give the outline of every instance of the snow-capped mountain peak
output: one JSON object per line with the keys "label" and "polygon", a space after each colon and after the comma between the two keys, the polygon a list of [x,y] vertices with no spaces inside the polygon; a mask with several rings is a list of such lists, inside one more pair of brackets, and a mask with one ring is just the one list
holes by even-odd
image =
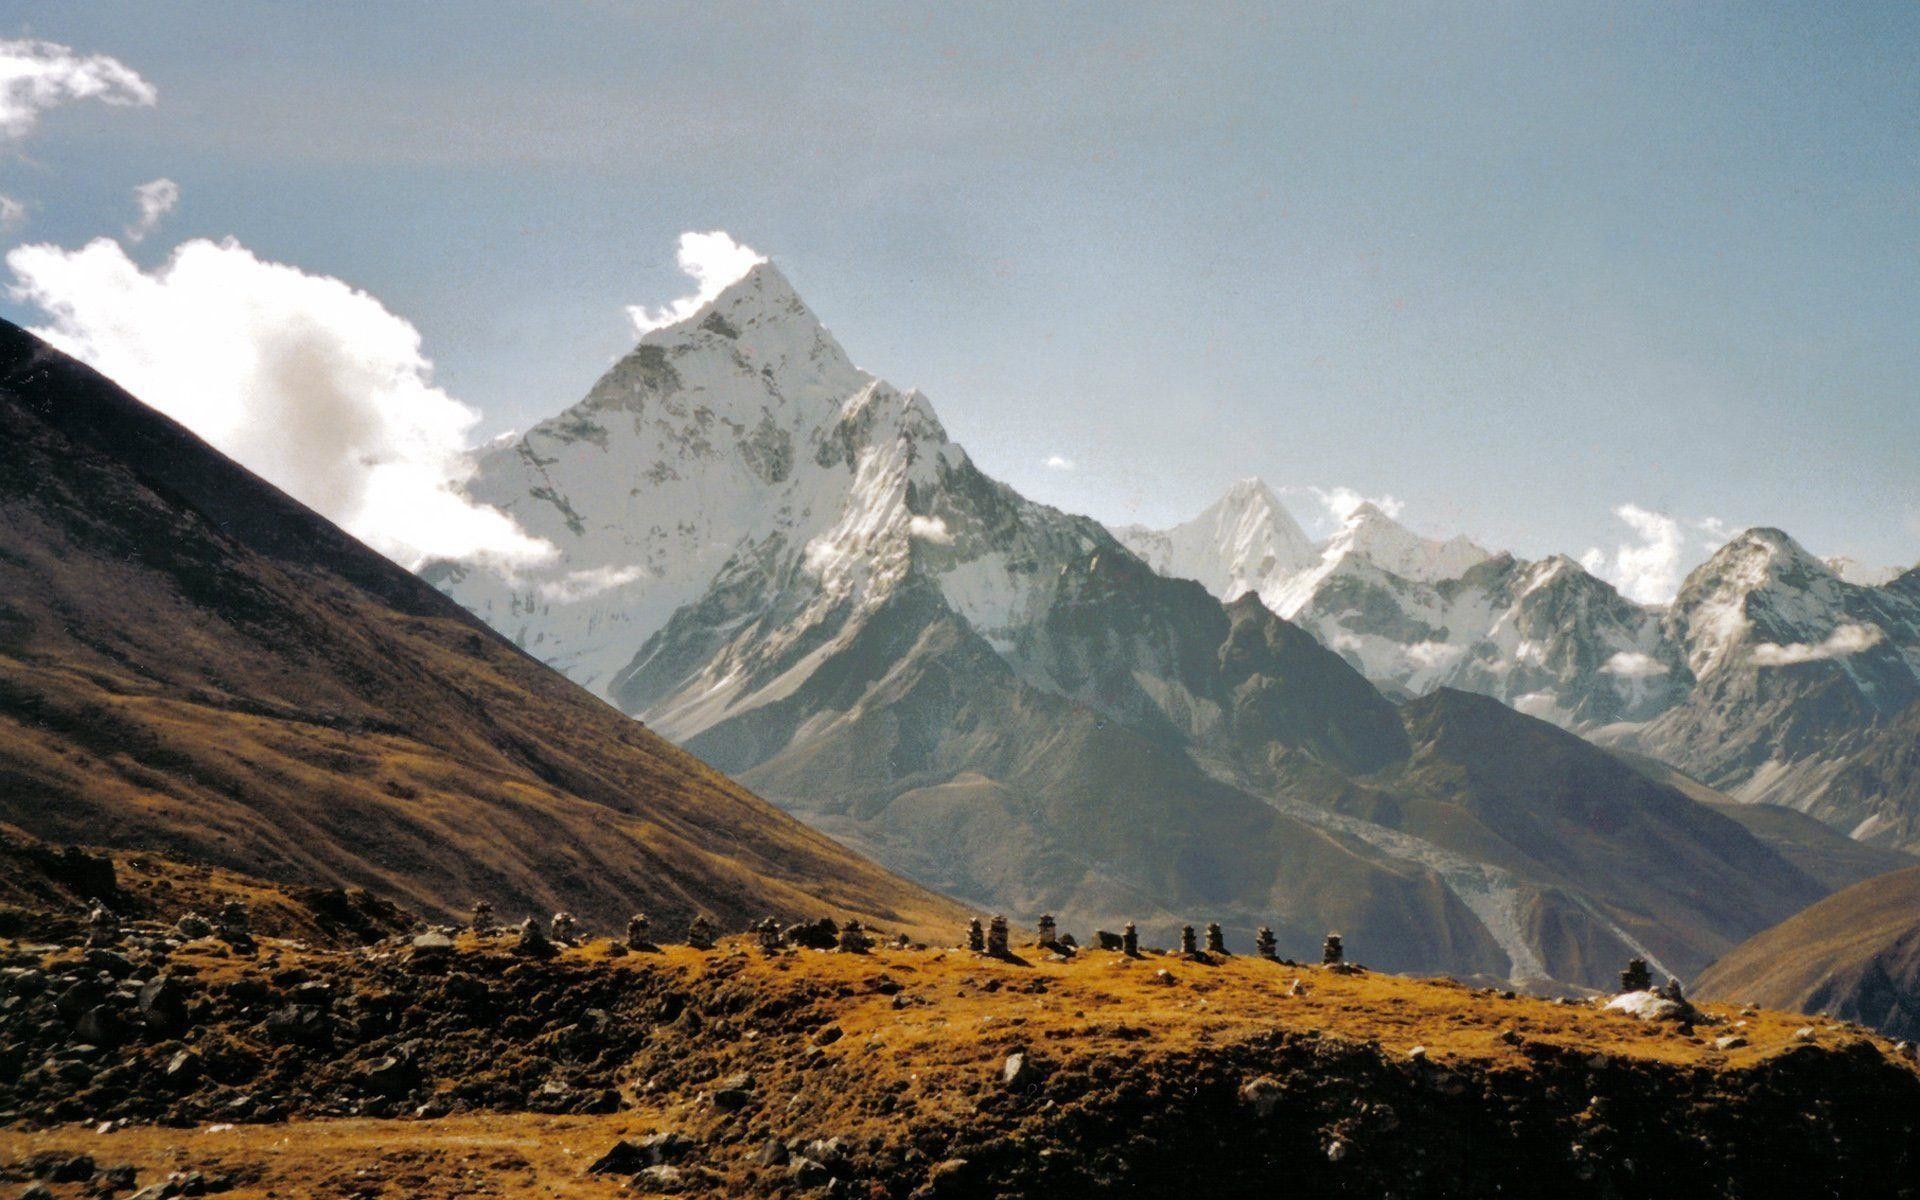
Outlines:
{"label": "snow-capped mountain peak", "polygon": [[1251,477],[1236,482],[1216,501],[1191,520],[1163,531],[1128,525],[1111,532],[1159,573],[1198,581],[1226,601],[1250,591],[1258,592],[1271,580],[1310,568],[1318,559],[1317,551],[1297,522],[1261,478]]}
{"label": "snow-capped mountain peak", "polygon": [[1329,562],[1354,554],[1380,568],[1407,579],[1430,582],[1456,578],[1491,555],[1462,535],[1443,541],[1419,536],[1395,520],[1370,500],[1353,509],[1327,545],[1323,557]]}

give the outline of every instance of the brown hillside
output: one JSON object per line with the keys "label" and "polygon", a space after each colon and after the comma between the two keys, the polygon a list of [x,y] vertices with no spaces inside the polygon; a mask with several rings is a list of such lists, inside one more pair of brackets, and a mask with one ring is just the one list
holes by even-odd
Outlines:
{"label": "brown hillside", "polygon": [[8,324],[0,324],[0,714],[0,819],[47,839],[172,853],[272,879],[323,887],[362,886],[426,913],[451,913],[484,896],[505,915],[564,908],[608,924],[644,908],[669,929],[703,911],[734,927],[769,912],[785,917],[852,914],[897,929],[950,923],[956,910],[794,821],[508,644],[453,603],[91,371]]}
{"label": "brown hillside", "polygon": [[1920,1038],[1920,866],[1872,878],[1825,899],[1732,949],[1700,976],[1696,988],[1702,995],[1807,1012],[1831,1013],[1904,1038]]}

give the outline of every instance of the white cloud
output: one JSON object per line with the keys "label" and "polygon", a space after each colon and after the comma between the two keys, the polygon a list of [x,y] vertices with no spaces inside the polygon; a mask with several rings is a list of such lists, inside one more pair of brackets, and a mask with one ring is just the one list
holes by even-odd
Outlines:
{"label": "white cloud", "polygon": [[1043,466],[1049,470],[1064,471],[1072,471],[1077,469],[1077,462],[1063,455],[1057,453],[1048,456],[1043,462]]}
{"label": "white cloud", "polygon": [[1788,644],[1762,643],[1752,647],[1752,661],[1759,666],[1783,666],[1845,657],[1866,650],[1882,640],[1883,634],[1879,628],[1857,623],[1839,625],[1820,644],[1792,643]]}
{"label": "white cloud", "polygon": [[1642,679],[1668,674],[1670,668],[1646,653],[1635,651],[1621,651],[1612,655],[1600,669],[1604,673],[1627,679]]}
{"label": "white cloud", "polygon": [[10,232],[26,222],[27,210],[25,204],[10,196],[0,194],[0,233]]}
{"label": "white cloud", "polygon": [[601,567],[570,571],[557,579],[540,583],[536,590],[541,597],[552,603],[566,604],[580,601],[638,580],[646,573],[641,566]]}
{"label": "white cloud", "polygon": [[1338,528],[1361,506],[1371,504],[1388,517],[1398,519],[1405,507],[1404,501],[1390,494],[1369,496],[1352,487],[1338,486],[1327,488],[1306,485],[1285,487],[1285,494],[1310,496],[1323,508],[1325,519],[1311,518],[1309,524],[1319,528],[1327,528],[1329,518],[1332,527]]}
{"label": "white cloud", "polygon": [[137,243],[156,230],[162,219],[176,207],[180,194],[179,186],[170,179],[160,178],[138,185],[135,189],[135,197],[139,210],[139,216],[135,223],[126,228],[125,233],[129,241]]}
{"label": "white cloud", "polygon": [[471,502],[457,490],[473,469],[465,441],[480,415],[435,385],[415,327],[343,281],[260,259],[236,242],[187,241],[153,272],[143,272],[117,243],[103,238],[74,251],[43,244],[18,246],[7,254],[14,300],[38,306],[50,321],[36,333],[87,363],[396,561],[412,566],[429,557],[478,557],[508,568],[552,557],[553,546],[529,536],[501,511]]}
{"label": "white cloud", "polygon": [[952,535],[943,519],[937,516],[929,517],[916,514],[910,517],[908,528],[911,537],[938,544],[948,544],[952,542]]}
{"label": "white cloud", "polygon": [[697,283],[693,295],[681,297],[658,310],[639,305],[628,306],[627,311],[638,336],[683,321],[766,258],[750,247],[737,242],[725,231],[715,230],[704,233],[688,231],[680,235],[677,257],[680,269]]}
{"label": "white cloud", "polygon": [[106,55],[77,56],[68,46],[37,40],[0,40],[0,141],[22,139],[34,129],[42,112],[66,103],[91,99],[117,106],[152,106],[158,98],[155,88],[125,63]]}
{"label": "white cloud", "polygon": [[1578,557],[1586,570],[1614,584],[1622,594],[1640,603],[1661,604],[1672,600],[1687,570],[1730,537],[1732,528],[1722,519],[1710,516],[1683,520],[1629,503],[1616,506],[1613,514],[1632,529],[1633,539],[1619,544],[1612,552],[1593,546]]}

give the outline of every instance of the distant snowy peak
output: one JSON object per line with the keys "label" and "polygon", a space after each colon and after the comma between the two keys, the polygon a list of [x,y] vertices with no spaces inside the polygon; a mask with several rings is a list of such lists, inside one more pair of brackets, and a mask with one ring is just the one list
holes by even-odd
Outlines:
{"label": "distant snowy peak", "polygon": [[1492,555],[1462,535],[1446,540],[1423,538],[1404,527],[1370,501],[1355,508],[1326,546],[1324,558],[1330,562],[1353,554],[1380,568],[1402,578],[1431,583],[1457,578]]}
{"label": "distant snowy peak", "polygon": [[1779,529],[1754,528],[1737,535],[1688,575],[1666,615],[1667,635],[1684,648],[1691,672],[1702,679],[1735,660],[1738,651],[1750,643],[1790,644],[1821,641],[1845,618],[1848,586],[1828,566]]}
{"label": "distant snowy peak", "polygon": [[1162,575],[1196,580],[1219,598],[1230,601],[1247,592],[1258,592],[1275,580],[1305,571],[1318,561],[1318,552],[1303,530],[1263,481],[1250,477],[1234,484],[1222,497],[1196,517],[1165,531],[1130,525],[1113,530],[1114,536]]}

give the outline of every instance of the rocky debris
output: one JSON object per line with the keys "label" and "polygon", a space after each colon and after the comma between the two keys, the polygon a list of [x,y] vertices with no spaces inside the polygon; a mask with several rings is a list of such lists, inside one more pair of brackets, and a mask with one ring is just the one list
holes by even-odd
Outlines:
{"label": "rocky debris", "polygon": [[996,914],[989,923],[986,947],[986,954],[1003,958],[1010,956],[1009,926],[1006,917]]}
{"label": "rocky debris", "polygon": [[1624,993],[1649,991],[1653,990],[1652,976],[1645,959],[1636,957],[1630,960],[1628,966],[1620,975],[1620,991]]}
{"label": "rocky debris", "polygon": [[1222,926],[1217,922],[1211,922],[1206,927],[1206,949],[1209,954],[1227,954]]}
{"label": "rocky debris", "polygon": [[1344,948],[1341,936],[1336,933],[1328,933],[1323,943],[1322,964],[1326,966],[1334,966],[1342,964],[1344,960]]}
{"label": "rocky debris", "polygon": [[[618,1143],[590,1167],[612,1196],[673,1186],[692,1194],[790,1195],[800,1186],[846,1196],[1258,1195],[1278,1178],[1303,1195],[1763,1195],[1771,1178],[1819,1178],[1831,1195],[1896,1195],[1920,1127],[1920,1081],[1865,1038],[1835,1035],[1794,1053],[1677,1063],[1520,1040],[1524,1069],[1488,1070],[1328,1033],[1269,1027],[1176,1046],[1104,1021],[1085,1038],[1045,1019],[1047,973],[972,962],[942,977],[936,954],[899,963],[788,956],[770,964],[744,953],[629,958],[616,965],[594,956],[520,957],[506,941],[462,945],[441,974],[414,970],[405,937],[356,952],[298,955],[269,940],[255,959],[153,953],[131,932],[114,960],[86,953],[77,928],[72,947],[0,961],[0,1123],[148,1121],[186,1126],[351,1116],[399,1117],[481,1112],[602,1113],[636,1097],[635,1125],[670,1114],[679,1127]],[[952,1070],[931,1059],[894,1068],[891,1012],[874,1025],[873,1005],[954,986],[1002,1005]],[[1233,967],[1197,973],[1152,1007],[1186,1010],[1230,982]],[[78,1042],[72,1024],[97,1007],[116,1015],[122,1040],[110,1046]],[[138,998],[149,989],[162,1020],[149,1024]],[[1075,968],[1103,977],[1112,963]]]}
{"label": "rocky debris", "polygon": [[717,936],[714,926],[703,914],[695,917],[690,924],[687,936],[687,944],[697,950],[709,951],[715,948]]}
{"label": "rocky debris", "polygon": [[1257,955],[1264,959],[1273,960],[1277,959],[1277,939],[1272,929],[1263,925],[1256,934],[1255,945]]}
{"label": "rocky debris", "polygon": [[842,953],[865,954],[871,949],[871,942],[858,920],[850,919],[842,927],[839,934],[837,946],[838,951]]}

